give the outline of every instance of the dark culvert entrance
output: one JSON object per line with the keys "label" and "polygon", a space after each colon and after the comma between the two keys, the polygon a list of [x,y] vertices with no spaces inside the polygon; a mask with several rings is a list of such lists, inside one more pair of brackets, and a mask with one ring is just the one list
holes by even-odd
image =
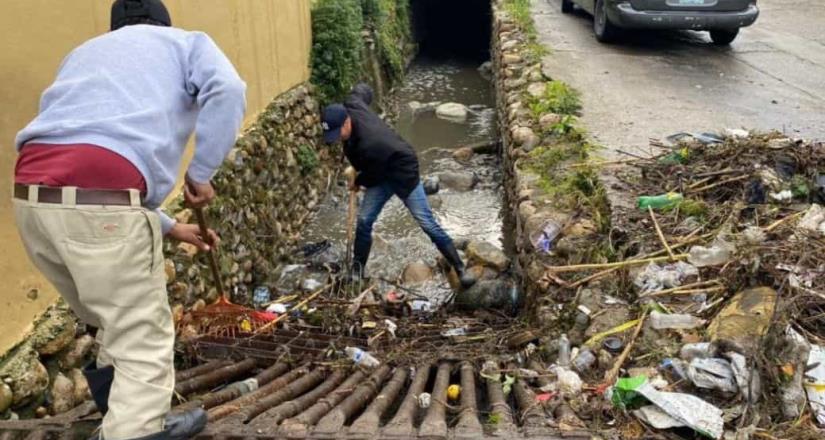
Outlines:
{"label": "dark culvert entrance", "polygon": [[489,46],[491,39],[491,0],[411,0],[413,18],[414,34],[419,46],[420,54],[425,57],[454,60],[464,59],[482,62],[489,59]]}

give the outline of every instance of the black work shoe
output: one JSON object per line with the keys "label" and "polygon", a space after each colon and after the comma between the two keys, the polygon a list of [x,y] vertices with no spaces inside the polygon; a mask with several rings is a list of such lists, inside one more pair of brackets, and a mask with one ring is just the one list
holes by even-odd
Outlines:
{"label": "black work shoe", "polygon": [[[186,440],[196,436],[205,429],[207,422],[207,412],[200,407],[180,413],[167,415],[165,422],[165,426],[162,431],[132,440]],[[99,431],[89,440],[104,440]]]}
{"label": "black work shoe", "polygon": [[104,417],[108,410],[108,401],[111,388],[114,378],[114,366],[108,366],[101,368],[94,368],[94,362],[84,368],[82,371],[88,383],[90,392],[98,410]]}
{"label": "black work shoe", "polygon": [[461,284],[462,288],[467,289],[475,285],[477,281],[475,276],[463,267],[459,268],[454,268]]}
{"label": "black work shoe", "polygon": [[171,414],[166,417],[166,423],[164,431],[167,435],[164,439],[177,440],[185,440],[195,436],[205,429],[207,422],[207,412],[200,407],[177,414]]}

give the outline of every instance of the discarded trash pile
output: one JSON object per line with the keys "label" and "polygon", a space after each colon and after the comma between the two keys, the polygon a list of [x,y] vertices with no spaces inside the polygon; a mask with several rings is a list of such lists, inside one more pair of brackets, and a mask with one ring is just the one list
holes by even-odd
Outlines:
{"label": "discarded trash pile", "polygon": [[[664,147],[666,152],[652,159],[634,161],[617,173],[622,189],[637,199],[637,210],[613,213],[614,225],[608,243],[614,262],[546,267],[546,291],[560,303],[560,316],[574,322],[549,332],[565,333],[545,346],[557,370],[579,375],[586,383],[600,385],[591,393],[575,397],[570,402],[593,429],[610,429],[624,439],[645,438],[653,427],[669,438],[678,433],[691,439],[695,432],[711,438],[822,438],[825,421],[825,214],[825,145],[793,140],[777,134],[732,133],[724,137],[709,135],[683,136],[674,147]],[[599,399],[612,409],[600,413]]]}

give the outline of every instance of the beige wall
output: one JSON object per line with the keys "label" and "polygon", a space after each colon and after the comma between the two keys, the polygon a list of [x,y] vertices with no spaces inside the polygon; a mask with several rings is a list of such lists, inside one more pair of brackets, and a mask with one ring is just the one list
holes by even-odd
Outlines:
{"label": "beige wall", "polygon": [[[10,191],[16,154],[13,148],[14,135],[36,114],[40,95],[53,79],[61,59],[73,48],[89,38],[108,31],[110,0],[1,0],[0,5],[0,168],[0,355],[24,334],[33,317],[55,298],[53,290],[30,265],[19,241],[11,212]],[[233,62],[248,85],[248,121],[275,96],[308,79],[309,54],[311,47],[310,0],[166,0],[176,26],[184,29],[205,31],[213,37]],[[28,299],[26,294],[36,288],[39,292],[36,300]]]}

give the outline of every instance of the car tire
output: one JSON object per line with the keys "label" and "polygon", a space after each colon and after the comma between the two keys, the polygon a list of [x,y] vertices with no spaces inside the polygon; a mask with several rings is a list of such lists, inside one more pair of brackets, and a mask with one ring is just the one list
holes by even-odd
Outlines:
{"label": "car tire", "polygon": [[733,42],[739,33],[739,28],[733,30],[727,29],[710,30],[710,36],[712,41],[714,45],[721,46],[726,46]]}
{"label": "car tire", "polygon": [[616,40],[620,33],[620,29],[610,21],[606,11],[605,0],[597,0],[594,11],[594,33],[598,41],[604,43],[610,43]]}
{"label": "car tire", "polygon": [[574,9],[574,3],[570,0],[562,0],[561,3],[561,12],[564,13],[572,13]]}

